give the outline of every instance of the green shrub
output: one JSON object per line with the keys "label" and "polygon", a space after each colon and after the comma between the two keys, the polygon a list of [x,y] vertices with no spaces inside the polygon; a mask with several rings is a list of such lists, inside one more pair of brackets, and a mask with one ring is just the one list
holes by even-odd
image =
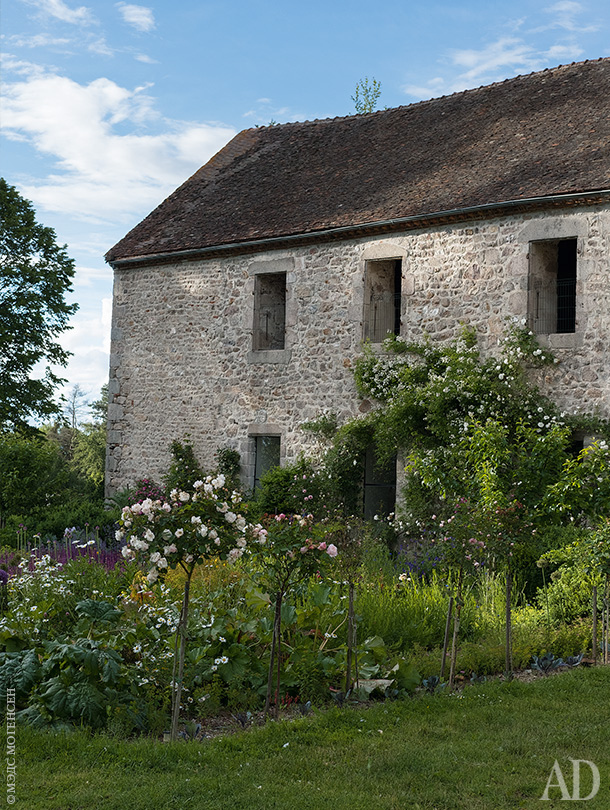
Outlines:
{"label": "green shrub", "polygon": [[239,479],[241,468],[241,457],[238,451],[229,447],[219,448],[216,452],[216,468],[217,472],[225,476],[228,486],[232,488],[238,488],[240,483]]}
{"label": "green shrub", "polygon": [[256,505],[261,514],[277,514],[281,513],[290,514],[319,514],[321,493],[320,479],[311,462],[302,458],[293,464],[272,468],[262,477],[256,499]]}
{"label": "green shrub", "polygon": [[194,482],[205,478],[205,474],[196,457],[192,444],[186,440],[182,442],[175,440],[170,445],[172,460],[168,471],[164,478],[164,483],[168,493],[175,489],[192,492]]}

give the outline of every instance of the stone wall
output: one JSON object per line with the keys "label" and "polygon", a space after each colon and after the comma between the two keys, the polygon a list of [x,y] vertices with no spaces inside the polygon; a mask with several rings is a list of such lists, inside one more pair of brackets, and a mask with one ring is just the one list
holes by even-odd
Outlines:
{"label": "stone wall", "polygon": [[[212,467],[216,448],[230,446],[242,454],[245,478],[251,481],[254,435],[281,435],[282,459],[291,460],[314,447],[312,437],[298,426],[325,411],[336,412],[343,421],[368,407],[358,401],[352,376],[353,364],[362,344],[366,261],[394,258],[402,260],[402,335],[418,339],[425,333],[440,341],[456,336],[462,323],[476,326],[484,351],[494,352],[508,316],[526,319],[528,302],[528,253],[530,241],[578,238],[577,324],[575,334],[541,336],[561,361],[540,380],[547,392],[567,410],[583,409],[610,416],[610,213],[599,206],[514,216],[290,250],[118,270],[115,279],[109,394],[107,485],[109,494],[145,475],[159,479],[169,464],[169,442],[189,436],[204,466]],[[258,273],[286,273],[286,334],[284,350],[253,351],[252,339],[255,278]]]}

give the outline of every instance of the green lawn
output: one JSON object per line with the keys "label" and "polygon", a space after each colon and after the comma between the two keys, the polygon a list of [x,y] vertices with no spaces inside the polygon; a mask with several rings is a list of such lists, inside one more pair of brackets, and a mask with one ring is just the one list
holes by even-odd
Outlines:
{"label": "green lawn", "polygon": [[[610,667],[570,671],[533,682],[491,683],[470,687],[454,695],[419,696],[410,700],[375,705],[365,709],[353,708],[335,709],[209,741],[168,744],[147,740],[129,742],[105,736],[55,735],[18,728],[17,806],[35,810],[162,810],[179,808],[243,810],[323,810],[402,810],[406,808],[433,810],[496,810],[563,806],[559,788],[550,789],[551,802],[539,802],[556,759],[571,791],[571,758],[595,762],[602,778],[598,795],[586,805],[599,810],[610,809]],[[583,766],[581,796],[589,793],[590,771]]]}

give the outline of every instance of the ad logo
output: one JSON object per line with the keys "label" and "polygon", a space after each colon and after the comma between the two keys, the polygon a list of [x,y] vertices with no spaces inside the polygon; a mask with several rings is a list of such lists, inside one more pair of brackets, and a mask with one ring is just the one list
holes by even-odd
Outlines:
{"label": "ad logo", "polygon": [[[572,795],[569,791],[563,774],[556,759],[552,769],[543,794],[539,800],[549,800],[549,789],[556,788],[561,790],[561,800],[584,801],[589,800],[594,798],[598,792],[600,787],[600,777],[598,768],[593,762],[586,760],[575,760],[570,758],[572,765]],[[588,766],[592,775],[592,785],[589,794],[585,796],[580,796],[580,768],[581,764]]]}

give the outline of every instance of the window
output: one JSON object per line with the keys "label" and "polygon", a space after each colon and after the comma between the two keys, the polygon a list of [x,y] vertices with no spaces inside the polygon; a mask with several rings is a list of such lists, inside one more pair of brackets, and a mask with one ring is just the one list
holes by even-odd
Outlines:
{"label": "window", "polygon": [[260,435],[254,437],[255,445],[254,492],[259,488],[261,478],[271,469],[280,465],[280,436],[272,435]]}
{"label": "window", "polygon": [[369,340],[373,343],[380,343],[387,337],[388,333],[396,335],[400,334],[401,315],[401,286],[402,264],[401,259],[390,259],[367,262],[366,271],[364,325],[364,338]]}
{"label": "window", "polygon": [[256,276],[255,283],[253,346],[254,351],[277,350],[283,350],[285,346],[286,298],[286,273],[262,273]]}
{"label": "window", "polygon": [[531,242],[529,253],[529,284],[528,323],[533,332],[539,334],[575,333],[576,327],[577,238],[549,241]]}
{"label": "window", "polygon": [[367,450],[365,458],[364,491],[364,518],[370,520],[376,515],[384,517],[395,511],[396,491],[396,457],[382,465],[378,461],[374,447],[370,446]]}

